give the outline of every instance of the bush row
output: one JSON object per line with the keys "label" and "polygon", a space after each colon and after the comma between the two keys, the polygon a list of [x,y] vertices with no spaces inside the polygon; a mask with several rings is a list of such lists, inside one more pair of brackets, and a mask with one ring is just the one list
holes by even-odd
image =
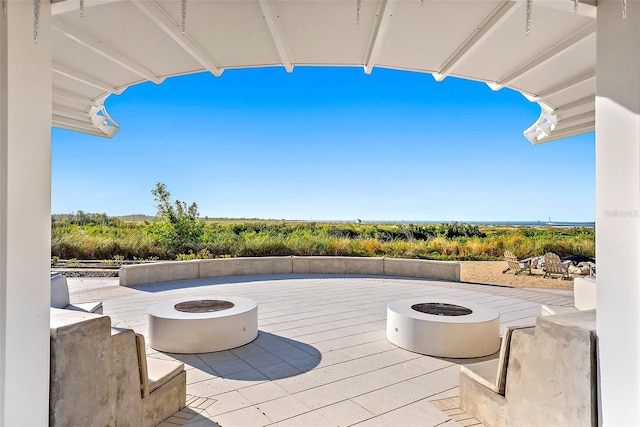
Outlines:
{"label": "bush row", "polygon": [[550,251],[561,255],[581,255],[595,257],[595,234],[593,228],[517,227],[490,227],[456,223],[427,225],[399,224],[354,224],[279,222],[205,222],[202,235],[198,239],[176,249],[158,236],[156,223],[115,221],[88,214],[72,221],[57,219],[52,226],[52,256],[64,259],[88,259],[101,260],[122,257],[126,259],[185,259],[218,257],[312,255],[369,256],[456,260],[501,260],[505,250],[510,250],[518,257],[538,256]]}

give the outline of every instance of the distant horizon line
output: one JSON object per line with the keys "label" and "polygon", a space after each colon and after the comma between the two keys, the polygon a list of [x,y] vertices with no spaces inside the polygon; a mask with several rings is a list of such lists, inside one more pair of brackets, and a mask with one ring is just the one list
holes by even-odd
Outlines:
{"label": "distant horizon line", "polygon": [[[475,225],[538,225],[595,226],[595,221],[572,221],[550,220],[455,220],[408,220],[386,219],[316,219],[267,218],[253,217],[211,217],[206,215],[198,217],[201,219],[210,220],[234,220],[257,221],[281,221],[304,222],[343,223],[364,223],[373,224],[377,223],[394,224],[432,224],[461,223]],[[158,215],[141,214],[111,215],[104,213],[108,216],[118,218],[141,217],[155,218]],[[52,216],[61,216],[70,215],[74,213],[52,213]],[[88,214],[95,214],[88,212],[84,212]]]}

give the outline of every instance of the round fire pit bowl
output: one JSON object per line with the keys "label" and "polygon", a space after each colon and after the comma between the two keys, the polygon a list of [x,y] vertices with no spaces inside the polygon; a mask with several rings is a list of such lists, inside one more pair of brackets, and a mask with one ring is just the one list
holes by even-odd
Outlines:
{"label": "round fire pit bowl", "polygon": [[185,298],[168,300],[152,306],[148,308],[149,330],[149,345],[156,350],[177,353],[199,353],[220,351],[242,346],[254,340],[258,334],[258,307],[256,302],[247,298],[220,296],[209,296],[198,298]]}
{"label": "round fire pit bowl", "polygon": [[473,303],[444,299],[422,298],[414,298],[390,302],[387,307],[387,339],[392,343],[409,351],[438,357],[461,358],[470,358],[486,356],[498,351],[500,344],[499,332],[500,316],[498,312],[490,308]]}

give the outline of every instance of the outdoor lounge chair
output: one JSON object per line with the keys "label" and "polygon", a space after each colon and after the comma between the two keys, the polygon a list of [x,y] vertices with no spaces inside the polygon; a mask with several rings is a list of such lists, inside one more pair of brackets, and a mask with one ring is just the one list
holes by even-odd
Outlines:
{"label": "outdoor lounge chair", "polygon": [[568,267],[569,261],[563,263],[557,254],[550,252],[544,255],[545,269],[544,278],[548,277],[553,277],[553,275],[559,275],[561,279],[569,278]]}
{"label": "outdoor lounge chair", "polygon": [[156,359],[147,355],[144,338],[131,329],[112,327],[110,317],[81,311],[50,308],[50,394],[49,427],[86,426],[125,426],[152,427],[161,423],[186,406],[186,373],[183,362]]}
{"label": "outdoor lounge chair", "polygon": [[148,427],[155,426],[181,409],[186,406],[186,373],[184,369],[184,363],[174,361],[157,359],[146,355],[146,348],[144,336],[135,332],[135,339],[140,379],[140,394],[142,398],[140,407],[141,427]]}
{"label": "outdoor lounge chair", "polygon": [[597,308],[597,293],[595,276],[589,276],[585,277],[575,277],[573,282],[574,306],[564,306],[545,304],[541,305],[541,316],[570,313],[589,310],[593,310]]}
{"label": "outdoor lounge chair", "polygon": [[524,326],[514,326],[506,327],[503,334],[498,358],[460,366],[462,372],[476,381],[494,392],[504,396],[505,392],[512,333],[514,330],[525,329],[533,330],[535,325],[528,325]]}
{"label": "outdoor lounge chair", "polygon": [[527,271],[531,275],[531,258],[524,259],[519,261],[510,251],[505,251],[504,256],[505,261],[508,263],[508,267],[502,271],[503,274],[513,269],[514,275],[517,275],[522,272]]}
{"label": "outdoor lounge chair", "polygon": [[60,273],[51,273],[51,282],[50,307],[71,310],[88,312],[90,313],[103,314],[103,309],[102,302],[92,302],[71,304],[66,276]]}
{"label": "outdoor lounge chair", "polygon": [[505,331],[498,359],[467,364],[461,367],[459,382],[459,408],[486,426],[518,426],[522,425],[551,426],[561,425],[572,426],[597,426],[598,397],[597,392],[598,365],[595,336],[596,322],[595,309],[552,316],[541,316],[537,318],[535,327],[508,327]]}

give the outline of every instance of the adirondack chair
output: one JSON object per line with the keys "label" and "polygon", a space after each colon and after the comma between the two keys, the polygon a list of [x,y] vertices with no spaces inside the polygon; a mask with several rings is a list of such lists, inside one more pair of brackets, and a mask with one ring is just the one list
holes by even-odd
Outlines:
{"label": "adirondack chair", "polygon": [[568,267],[569,262],[563,263],[557,254],[550,252],[544,255],[545,269],[544,278],[548,277],[553,277],[553,275],[559,275],[561,279],[569,278]]}
{"label": "adirondack chair", "polygon": [[531,274],[531,258],[519,260],[509,251],[505,251],[504,256],[505,261],[508,263],[508,267],[502,271],[503,274],[513,269],[514,275],[517,275],[523,272],[528,271],[529,274]]}

